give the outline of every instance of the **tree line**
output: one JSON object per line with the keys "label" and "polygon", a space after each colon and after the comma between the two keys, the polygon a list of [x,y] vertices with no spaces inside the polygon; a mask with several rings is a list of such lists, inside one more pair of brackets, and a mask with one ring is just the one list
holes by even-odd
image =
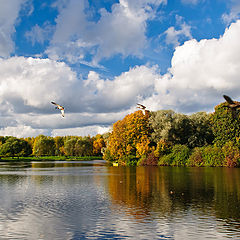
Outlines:
{"label": "tree line", "polygon": [[93,137],[87,136],[88,137],[74,136],[68,136],[60,137],[62,136],[52,137],[41,135],[36,137],[20,138],[9,136],[4,137],[0,135],[0,156],[5,157],[21,157],[34,156],[38,157],[43,156],[96,156],[100,156],[102,155],[101,151],[104,146],[105,148],[105,142],[102,135],[99,134]]}
{"label": "tree line", "polygon": [[171,110],[160,110],[155,112],[143,111],[137,111],[114,123],[112,131],[109,136],[103,157],[109,162],[117,162],[122,165],[156,165],[179,166],[219,166],[236,167],[240,166],[240,120],[239,115],[235,116],[230,108],[226,107],[228,103],[222,103],[215,107],[214,113],[199,112],[189,115],[178,113]]}
{"label": "tree line", "polygon": [[216,106],[213,113],[200,112],[189,115],[174,112],[173,110],[161,110],[153,112],[140,110],[133,113],[129,114],[122,119],[114,123],[110,132],[102,135],[99,134],[93,137],[69,136],[63,136],[51,137],[42,135],[21,139],[9,136],[5,137],[0,137],[0,156],[103,156],[105,160],[111,164],[116,162],[121,165],[157,165],[180,166],[221,166],[236,167],[240,166],[240,120],[239,115],[235,116],[225,102]]}

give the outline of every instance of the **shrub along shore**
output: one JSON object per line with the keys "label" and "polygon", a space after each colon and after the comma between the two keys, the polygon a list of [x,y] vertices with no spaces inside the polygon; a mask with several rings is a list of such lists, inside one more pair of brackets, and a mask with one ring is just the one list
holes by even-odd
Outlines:
{"label": "shrub along shore", "polygon": [[240,121],[239,114],[233,114],[226,102],[216,106],[213,113],[200,112],[189,115],[178,113],[171,110],[161,110],[153,112],[140,110],[126,116],[122,119],[113,124],[111,131],[102,135],[99,134],[93,137],[69,136],[64,136],[50,137],[42,135],[35,137],[23,138],[19,138],[8,136],[4,137],[0,137],[0,151],[1,161],[24,161],[47,160],[86,160],[104,158],[109,164],[122,165],[139,165],[184,166],[194,166],[198,167],[207,166],[211,166],[240,167]]}
{"label": "shrub along shore", "polygon": [[198,147],[191,149],[185,145],[181,145],[179,144],[172,147],[167,154],[163,154],[158,158],[154,153],[149,155],[140,162],[137,163],[140,165],[149,165],[172,166],[177,166],[200,167],[239,167],[240,163],[240,152],[239,148],[233,145],[232,142],[229,142],[222,147],[214,145],[210,145],[202,147]]}

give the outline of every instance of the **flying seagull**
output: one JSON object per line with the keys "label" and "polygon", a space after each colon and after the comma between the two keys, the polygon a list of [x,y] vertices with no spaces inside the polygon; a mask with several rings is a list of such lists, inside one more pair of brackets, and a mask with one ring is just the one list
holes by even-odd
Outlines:
{"label": "flying seagull", "polygon": [[147,108],[143,105],[138,103],[136,104],[138,105],[137,108],[144,110]]}
{"label": "flying seagull", "polygon": [[229,96],[225,95],[223,95],[224,98],[228,104],[229,105],[224,106],[230,108],[232,111],[233,116],[236,117],[237,114],[236,111],[239,107],[240,109],[240,103],[238,102],[234,102]]}
{"label": "flying seagull", "polygon": [[147,107],[141,104],[137,103],[138,107],[137,105],[137,108],[141,109],[144,115],[147,114],[145,113],[150,111],[145,108]]}
{"label": "flying seagull", "polygon": [[61,111],[62,117],[64,117],[64,107],[54,102],[50,102],[55,105],[56,105],[55,109],[60,109]]}

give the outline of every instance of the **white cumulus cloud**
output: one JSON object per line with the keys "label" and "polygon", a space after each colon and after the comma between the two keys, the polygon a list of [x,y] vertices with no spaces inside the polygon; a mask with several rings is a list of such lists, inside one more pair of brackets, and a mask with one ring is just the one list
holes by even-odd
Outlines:
{"label": "white cumulus cloud", "polygon": [[72,128],[58,129],[54,129],[51,133],[51,134],[53,137],[58,136],[86,136],[90,135],[91,136],[95,136],[98,134],[103,134],[109,131],[110,128],[109,127],[99,126],[89,126],[85,127]]}
{"label": "white cumulus cloud", "polygon": [[136,66],[128,71],[116,77],[112,80],[105,80],[101,79],[96,73],[90,71],[88,78],[85,82],[90,97],[89,101],[94,100],[96,107],[106,111],[115,111],[123,109],[127,109],[132,105],[136,104],[136,101],[151,95],[154,87],[154,80],[157,75],[156,71],[156,67]]}
{"label": "white cumulus cloud", "polygon": [[240,90],[239,74],[240,64],[240,57],[238,53],[240,52],[240,45],[237,43],[240,36],[240,21],[237,22],[232,24],[219,39],[213,39],[197,41],[193,39],[186,42],[181,46],[177,47],[172,58],[172,65],[169,71],[169,73],[158,80],[155,85],[157,91],[161,91],[159,95],[155,94],[152,98],[154,103],[159,102],[160,106],[165,107],[164,103],[165,101],[170,108],[185,112],[192,112],[200,110],[210,110],[217,104],[217,100],[223,101],[222,96],[223,93],[227,93],[237,97]]}
{"label": "white cumulus cloud", "polygon": [[[136,66],[112,79],[104,79],[96,71],[90,71],[86,79],[82,79],[64,63],[46,59],[15,57],[7,59],[0,59],[0,96],[1,110],[0,117],[1,129],[0,134],[22,136],[38,134],[42,132],[54,135],[73,134],[76,127],[76,133],[97,133],[103,129],[107,128],[114,122],[122,118],[127,114],[136,110],[136,102],[142,103],[147,106],[149,110],[170,109],[185,113],[201,111],[213,111],[213,107],[220,102],[224,101],[222,94],[230,95],[234,99],[239,100],[240,84],[239,80],[240,60],[240,47],[239,43],[240,33],[240,20],[232,24],[219,39],[205,39],[198,41],[194,39],[186,41],[183,45],[176,47],[172,60],[172,64],[167,73],[162,75],[158,66]],[[66,107],[66,117],[62,118],[59,111],[49,102],[55,100]]]}
{"label": "white cumulus cloud", "polygon": [[51,45],[46,52],[51,59],[66,59],[70,62],[80,61],[84,62],[85,55],[90,52],[92,64],[97,65],[104,58],[109,58],[116,54],[120,54],[125,57],[131,55],[140,56],[147,43],[147,40],[145,35],[146,29],[146,21],[154,16],[155,8],[161,4],[166,3],[166,0],[152,0],[148,1],[144,0],[138,1],[134,1],[120,0],[119,2],[112,5],[111,11],[102,8],[99,12],[100,17],[96,22],[89,20],[88,12],[86,11],[88,8],[88,2],[86,1],[70,0],[66,5],[59,7],[59,14],[56,20],[56,30],[51,41]]}
{"label": "white cumulus cloud", "polygon": [[33,137],[37,136],[41,134],[43,134],[47,135],[48,133],[48,131],[47,130],[39,129],[34,129],[30,126],[20,125],[18,125],[14,127],[11,126],[3,128],[0,128],[0,136],[13,136],[21,138],[23,137],[27,138],[28,137]]}
{"label": "white cumulus cloud", "polygon": [[222,16],[223,21],[227,24],[229,24],[234,21],[235,21],[240,18],[240,4],[239,0],[231,0],[226,3],[229,5],[230,11],[228,13],[224,13]]}
{"label": "white cumulus cloud", "polygon": [[8,110],[12,106],[15,112],[30,112],[35,109],[35,110],[40,109],[44,111],[47,104],[51,101],[56,100],[56,101],[66,94],[64,90],[70,85],[72,86],[76,80],[76,76],[66,64],[59,62],[52,61],[48,59],[27,58],[21,57],[13,57],[6,59],[0,59],[0,99],[1,105],[8,105]]}
{"label": "white cumulus cloud", "polygon": [[15,27],[21,6],[28,0],[12,0],[10,1],[0,0],[0,57],[7,57],[14,51],[15,45],[12,39],[12,37],[15,32]]}
{"label": "white cumulus cloud", "polygon": [[177,29],[174,27],[173,26],[168,28],[164,33],[166,36],[166,42],[167,44],[171,44],[175,47],[181,44],[179,40],[183,38],[184,39],[190,39],[192,38],[191,31],[191,26],[190,26],[186,24],[181,16],[176,15],[176,21]]}

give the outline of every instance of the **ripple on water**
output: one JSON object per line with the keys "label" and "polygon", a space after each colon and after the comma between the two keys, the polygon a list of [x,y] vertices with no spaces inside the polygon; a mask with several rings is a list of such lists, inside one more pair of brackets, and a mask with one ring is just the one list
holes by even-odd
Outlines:
{"label": "ripple on water", "polygon": [[[238,171],[230,174],[224,172],[220,174],[213,169],[203,170],[194,170],[192,175],[191,169],[186,170],[179,168],[173,170],[169,168],[155,168],[150,170],[146,168],[110,168],[103,166],[73,166],[63,167],[60,162],[56,167],[50,167],[38,165],[35,169],[27,167],[20,169],[8,167],[8,173],[0,170],[0,236],[4,239],[181,239],[224,239],[229,238],[240,239],[239,213],[231,210],[230,205],[239,210],[239,198],[235,193],[239,191],[235,184],[239,178]],[[222,185],[223,181],[229,184]],[[195,177],[197,171],[199,177]]]}

